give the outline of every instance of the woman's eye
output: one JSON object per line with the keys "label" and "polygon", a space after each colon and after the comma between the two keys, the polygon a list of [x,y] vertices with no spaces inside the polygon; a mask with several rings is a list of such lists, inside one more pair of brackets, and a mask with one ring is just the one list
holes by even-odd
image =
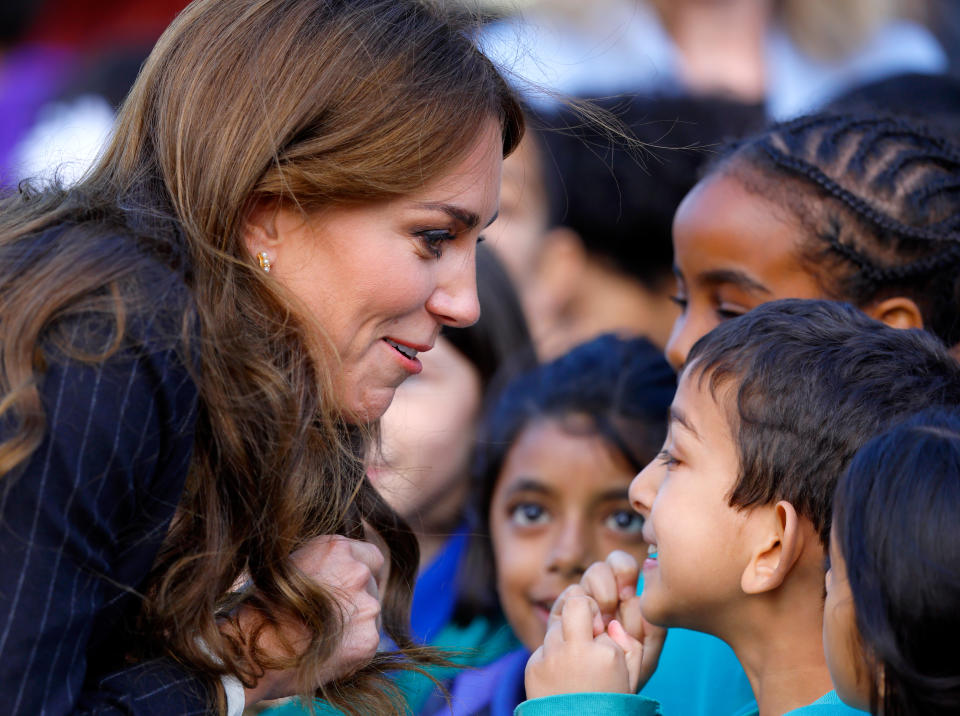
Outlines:
{"label": "woman's eye", "polygon": [[511,508],[510,515],[512,521],[519,526],[530,526],[542,524],[548,520],[548,516],[546,511],[541,505],[534,503],[520,503]]}
{"label": "woman's eye", "polygon": [[642,530],[644,522],[643,517],[639,514],[630,509],[616,510],[606,518],[605,524],[607,528],[620,532],[632,534],[639,534]]}
{"label": "woman's eye", "polygon": [[672,295],[668,298],[681,309],[681,312],[685,312],[687,307],[688,301],[686,297],[678,294],[679,295]]}
{"label": "woman's eye", "polygon": [[444,242],[452,240],[456,238],[454,234],[447,230],[425,230],[417,232],[417,235],[422,241],[428,250],[434,257],[439,259],[442,255],[442,246]]}

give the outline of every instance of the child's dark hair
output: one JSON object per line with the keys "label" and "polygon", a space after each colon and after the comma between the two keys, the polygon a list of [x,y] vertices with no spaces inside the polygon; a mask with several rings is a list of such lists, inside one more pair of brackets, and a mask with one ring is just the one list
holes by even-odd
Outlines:
{"label": "child's dark hair", "polygon": [[730,388],[736,400],[728,407],[731,429],[740,457],[740,473],[729,498],[730,505],[744,508],[786,500],[815,526],[824,545],[828,544],[833,490],[857,450],[873,436],[908,416],[930,406],[960,405],[960,366],[938,339],[924,331],[892,329],[849,305],[819,300],[788,299],[766,303],[735,319],[724,322],[692,347],[685,372],[708,384],[715,395],[723,388]]}
{"label": "child's dark hair", "polygon": [[673,216],[680,202],[697,181],[701,167],[712,156],[712,147],[764,126],[764,106],[713,96],[681,97],[636,95],[597,100],[593,103],[614,114],[636,138],[650,146],[640,157],[636,149],[614,142],[604,125],[585,123],[576,114],[562,113],[544,120],[551,128],[539,134],[545,149],[543,162],[545,174],[552,177],[552,224],[568,226],[578,233],[588,251],[651,289],[658,290],[664,280],[672,278],[673,255],[671,238]]}
{"label": "child's dark hair", "polygon": [[927,410],[866,444],[857,454],[838,486],[835,498],[835,538],[846,563],[858,628],[869,662],[873,664],[871,711],[889,716],[932,716],[960,713],[960,567],[960,411]]}
{"label": "child's dark hair", "polygon": [[[482,427],[474,473],[473,504],[478,512],[477,527],[480,533],[470,546],[466,560],[470,567],[462,570],[461,604],[457,607],[473,614],[496,612],[497,604],[493,589],[493,565],[488,536],[489,506],[494,487],[508,452],[523,430],[533,421],[548,418],[563,419],[569,416],[587,416],[596,432],[604,437],[638,471],[657,454],[665,436],[667,411],[676,388],[675,375],[658,349],[643,338],[625,339],[608,333],[579,346],[557,359],[518,377],[508,384],[486,415]],[[577,430],[586,429],[578,420]]]}
{"label": "child's dark hair", "polygon": [[778,124],[730,148],[723,160],[710,171],[727,171],[751,191],[791,210],[810,237],[798,245],[799,257],[819,279],[826,296],[862,307],[876,300],[902,295],[916,302],[926,328],[951,346],[960,343],[960,151],[942,135],[904,118],[870,113],[822,113]]}

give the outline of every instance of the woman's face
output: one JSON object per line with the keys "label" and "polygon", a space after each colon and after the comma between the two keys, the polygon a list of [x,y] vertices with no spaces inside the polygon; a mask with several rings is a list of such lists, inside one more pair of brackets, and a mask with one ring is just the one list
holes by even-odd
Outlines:
{"label": "woman's face", "polygon": [[271,276],[285,288],[331,342],[339,358],[330,362],[338,405],[349,419],[363,422],[379,418],[387,409],[399,384],[423,369],[417,354],[432,349],[442,325],[463,327],[474,323],[480,314],[476,287],[475,252],[480,233],[495,218],[498,208],[502,155],[501,131],[497,122],[490,120],[478,135],[476,142],[455,166],[413,194],[381,202],[334,206],[307,216],[295,208],[260,205],[253,210],[248,224],[247,245],[252,255],[266,250],[272,263]]}
{"label": "woman's face", "polygon": [[607,440],[587,427],[573,424],[574,415],[562,422],[551,419],[537,420],[525,427],[508,452],[495,486],[490,505],[490,528],[496,566],[497,588],[503,610],[514,632],[530,651],[543,643],[552,604],[563,589],[579,580],[588,566],[618,548],[632,554],[640,563],[647,550],[641,534],[643,519],[629,506],[628,489],[635,470]]}
{"label": "woman's face", "polygon": [[457,517],[468,487],[467,476],[475,429],[481,406],[482,390],[480,375],[475,366],[444,337],[439,336],[433,349],[422,357],[423,370],[398,388],[394,399],[381,420],[382,436],[382,453],[368,469],[369,476],[389,504],[411,524],[414,530],[449,527],[449,521]]}
{"label": "woman's face", "polygon": [[682,366],[691,347],[700,338],[726,319],[738,316],[763,303],[782,298],[826,298],[817,278],[808,272],[799,258],[799,245],[805,234],[798,220],[777,205],[750,191],[734,176],[722,170],[705,178],[689,193],[678,208],[673,225],[674,260],[677,279],[677,302],[683,311],[675,323],[665,351],[668,360],[677,371]]}
{"label": "woman's face", "polygon": [[[823,626],[823,642],[826,660],[835,689],[842,700],[849,705],[864,710],[869,710],[870,696],[870,669],[865,658],[862,643],[857,626],[853,598],[848,579],[845,561],[835,538],[831,539],[829,548],[830,558],[830,568],[825,575],[826,593]],[[835,523],[831,533],[838,534]]]}

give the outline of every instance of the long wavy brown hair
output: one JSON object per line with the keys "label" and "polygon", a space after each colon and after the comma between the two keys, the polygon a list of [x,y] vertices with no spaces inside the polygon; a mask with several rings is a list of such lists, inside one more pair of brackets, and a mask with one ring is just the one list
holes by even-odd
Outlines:
{"label": "long wavy brown hair", "polygon": [[[199,401],[195,445],[186,486],[145,591],[141,619],[148,640],[146,652],[168,654],[211,678],[230,671],[252,686],[265,669],[298,665],[303,693],[314,693],[310,675],[337,649],[343,619],[330,592],[295,569],[289,555],[313,536],[337,533],[362,538],[365,523],[389,545],[391,570],[382,608],[384,627],[401,649],[400,655],[384,655],[343,683],[316,692],[348,712],[390,712],[395,705],[382,674],[386,667],[430,661],[430,653],[413,648],[405,628],[418,553],[415,540],[365,479],[359,455],[371,430],[347,424],[332,404],[330,345],[250,257],[243,240],[245,213],[256,200],[285,202],[309,212],[334,204],[374,201],[412,193],[459,160],[491,116],[500,122],[506,155],[524,133],[521,110],[498,72],[473,44],[474,21],[423,0],[197,0],[183,11],[157,43],[120,111],[114,137],[96,166],[74,187],[24,185],[0,206],[0,419],[17,428],[0,446],[0,475],[10,481],[43,439],[46,425],[37,386],[42,378],[41,338],[64,316],[96,312],[109,316],[116,330],[112,348],[84,360],[105,360],[120,343],[130,314],[151,309],[150,286],[136,280],[158,257],[184,274],[190,297],[177,323],[178,341],[198,383]],[[216,624],[241,599],[262,612],[266,623],[295,615],[314,635],[303,656],[277,660],[224,638]],[[97,237],[116,230],[138,239],[145,252],[116,258]],[[37,251],[34,237],[59,226],[56,240]]]}

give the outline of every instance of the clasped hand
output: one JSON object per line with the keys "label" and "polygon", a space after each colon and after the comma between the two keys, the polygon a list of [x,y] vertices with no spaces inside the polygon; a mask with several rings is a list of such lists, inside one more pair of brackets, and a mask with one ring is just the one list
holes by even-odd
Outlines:
{"label": "clasped hand", "polygon": [[562,592],[552,607],[544,642],[529,659],[524,673],[527,699],[565,693],[588,692],[634,693],[649,679],[656,667],[667,630],[650,624],[643,618],[636,590],[640,571],[636,560],[624,551],[613,551],[604,562],[597,562],[586,571],[579,584],[570,586]]}

